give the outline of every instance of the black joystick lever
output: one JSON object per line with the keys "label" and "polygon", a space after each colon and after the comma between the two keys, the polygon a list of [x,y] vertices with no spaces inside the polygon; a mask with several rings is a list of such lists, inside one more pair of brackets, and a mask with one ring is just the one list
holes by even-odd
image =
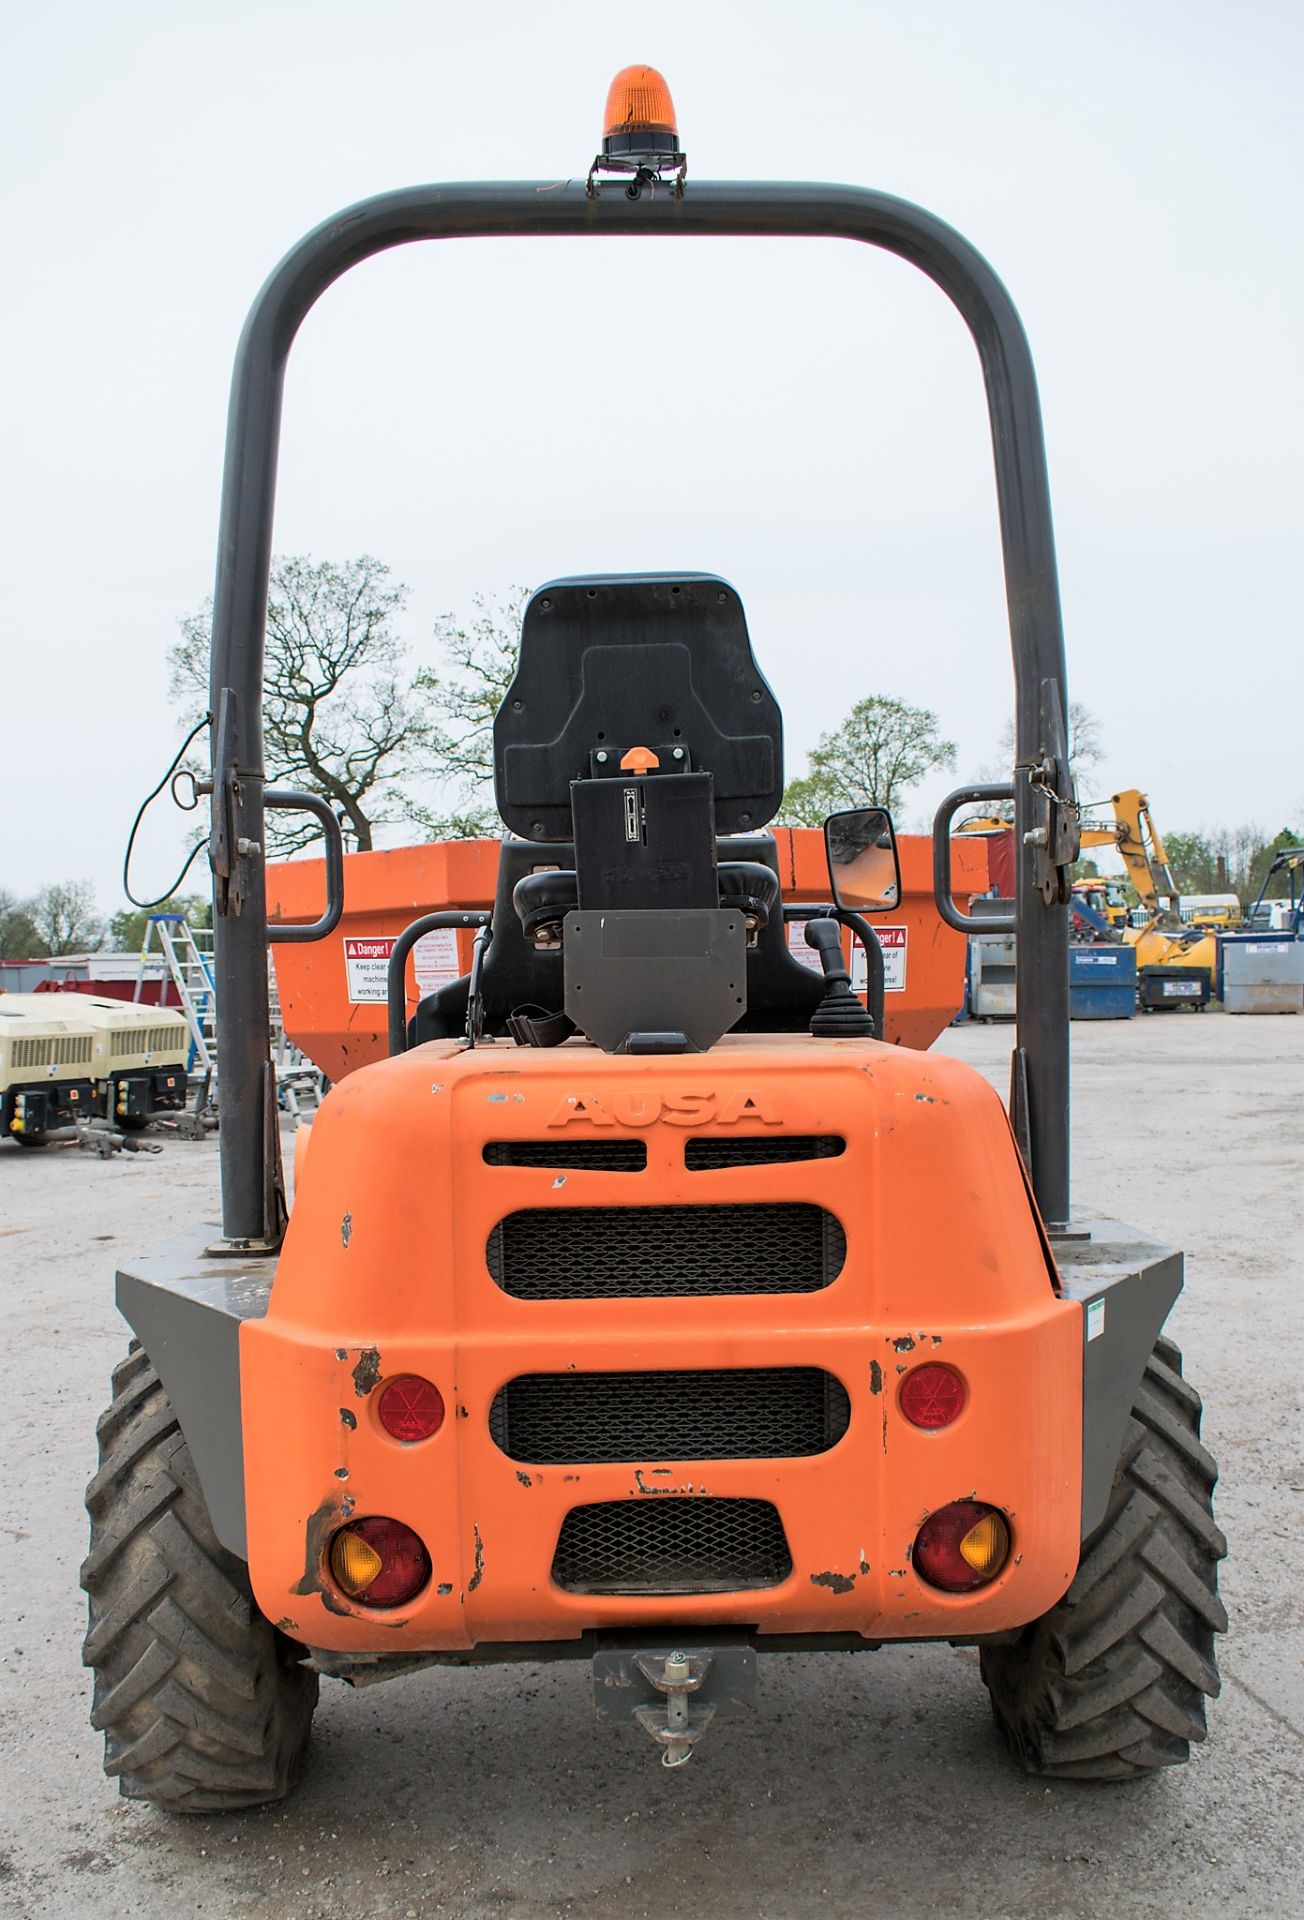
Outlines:
{"label": "black joystick lever", "polygon": [[831,917],[810,918],[805,925],[805,942],[819,954],[825,981],[824,997],[810,1019],[810,1033],[815,1037],[874,1037],[874,1021],[851,987],[851,979],[842,952],[842,930],[839,922]]}

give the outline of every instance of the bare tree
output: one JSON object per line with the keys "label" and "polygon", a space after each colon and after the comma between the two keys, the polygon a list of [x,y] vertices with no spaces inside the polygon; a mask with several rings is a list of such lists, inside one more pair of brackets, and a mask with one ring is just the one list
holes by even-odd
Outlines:
{"label": "bare tree", "polygon": [[[1080,792],[1083,780],[1104,758],[1103,734],[1099,717],[1082,701],[1070,701],[1068,720],[1068,752],[1070,773]],[[999,736],[996,761],[981,766],[974,777],[977,782],[996,784],[1011,780],[1015,759],[1014,723],[1012,717],[1004,722]],[[1013,801],[986,803],[961,817],[972,819],[982,816],[1013,821]]]}
{"label": "bare tree", "polygon": [[27,909],[47,955],[58,956],[97,949],[104,936],[104,922],[97,913],[94,888],[90,880],[67,881],[47,885],[37,894]]}
{"label": "bare tree", "polygon": [[[283,555],[272,563],[267,619],[264,712],[265,759],[269,780],[298,785],[322,796],[340,812],[347,845],[370,851],[377,827],[410,816],[412,782],[427,762],[432,729],[403,666],[407,650],[393,626],[407,599],[407,588],[387,585],[390,568],[367,555],[341,564]],[[196,712],[207,706],[209,645],[212,611],[211,598],[201,610],[181,621],[182,638],[170,652],[174,697]],[[268,844],[281,853],[297,851],[317,837],[317,827],[292,815],[268,814]]]}
{"label": "bare tree", "polygon": [[784,824],[816,826],[831,812],[870,804],[893,809],[931,769],[954,766],[956,743],[941,737],[937,713],[888,696],[872,695],[857,703],[839,727],[822,736],[810,754],[808,774],[789,783],[778,819]]}
{"label": "bare tree", "polygon": [[515,587],[505,596],[478,594],[473,597],[474,616],[463,624],[453,611],[437,618],[434,631],[444,661],[440,669],[423,671],[416,679],[416,689],[437,716],[430,725],[427,748],[430,771],[447,787],[442,812],[412,805],[409,816],[435,838],[478,837],[499,833],[501,825],[493,799],[493,721],[515,673],[519,655],[521,623],[529,589]]}

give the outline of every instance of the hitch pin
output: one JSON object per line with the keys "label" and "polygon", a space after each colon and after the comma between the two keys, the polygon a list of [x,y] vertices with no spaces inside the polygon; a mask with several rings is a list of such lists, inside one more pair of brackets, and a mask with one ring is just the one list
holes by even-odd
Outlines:
{"label": "hitch pin", "polygon": [[690,1707],[689,1696],[701,1688],[712,1660],[709,1652],[692,1656],[682,1651],[672,1651],[661,1660],[652,1655],[640,1655],[635,1662],[645,1677],[664,1698],[664,1708],[650,1704],[634,1708],[636,1720],[661,1748],[662,1766],[678,1768],[690,1761],[696,1745],[714,1715],[714,1705],[700,1706],[695,1714]]}

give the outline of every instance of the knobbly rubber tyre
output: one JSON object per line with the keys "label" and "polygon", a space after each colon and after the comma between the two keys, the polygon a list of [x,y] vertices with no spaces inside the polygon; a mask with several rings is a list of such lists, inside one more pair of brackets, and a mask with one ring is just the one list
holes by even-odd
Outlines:
{"label": "knobbly rubber tyre", "polygon": [[1062,1601],[1024,1631],[1016,1643],[982,1648],[981,1669],[998,1726],[1026,1770],[1047,1777],[1105,1780],[1134,1779],[1189,1759],[1190,1743],[1205,1739],[1205,1700],[1219,1693],[1214,1639],[1228,1624],[1217,1590],[1217,1565],[1227,1546],[1211,1512],[1217,1465],[1200,1442],[1201,1400],[1182,1376],[1180,1352],[1170,1339],[1158,1340],[1138,1392],[1104,1521],[1086,1544],[1076,1577]]}
{"label": "knobbly rubber tyre", "polygon": [[47,1136],[41,1134],[31,1135],[11,1133],[9,1137],[22,1147],[31,1150],[47,1147],[50,1143]]}
{"label": "knobbly rubber tyre", "polygon": [[273,1627],[253,1602],[245,1563],[218,1544],[184,1436],[148,1355],[136,1343],[113,1373],[113,1402],[97,1424],[101,1466],[86,1491],[92,1542],[80,1576],[90,1610],[83,1660],[95,1670],[92,1724],[105,1735],[105,1770],[126,1797],[146,1799],[171,1810],[205,1812],[254,1806],[283,1799],[299,1775],[318,1692],[318,1676],[296,1662],[301,1650]]}

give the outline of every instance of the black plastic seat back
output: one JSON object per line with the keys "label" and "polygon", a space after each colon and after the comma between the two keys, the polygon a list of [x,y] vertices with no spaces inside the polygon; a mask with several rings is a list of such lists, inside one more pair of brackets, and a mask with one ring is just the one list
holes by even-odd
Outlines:
{"label": "black plastic seat back", "polygon": [[524,612],[519,667],[494,724],[495,788],[498,810],[509,829],[532,842],[572,839],[571,781],[617,770],[622,756],[633,746],[651,749],[664,771],[708,771],[714,778],[715,833],[754,832],[766,825],[779,809],[783,790],[782,720],[777,702],[754,659],[740,597],[726,581],[705,573],[581,577],[550,582],[533,594]]}

